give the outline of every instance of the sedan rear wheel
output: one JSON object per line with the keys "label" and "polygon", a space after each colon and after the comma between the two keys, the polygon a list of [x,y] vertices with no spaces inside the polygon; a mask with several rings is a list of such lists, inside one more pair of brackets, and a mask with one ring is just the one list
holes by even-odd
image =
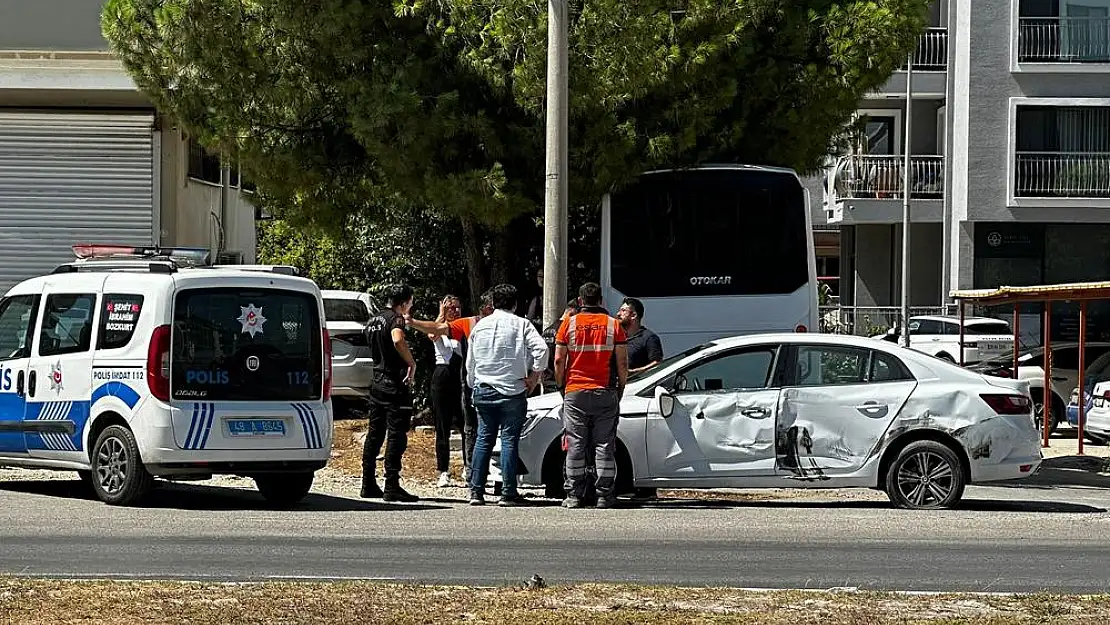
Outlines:
{"label": "sedan rear wheel", "polygon": [[899,508],[923,510],[954,507],[961,499],[967,478],[958,457],[948,446],[929,440],[922,440],[910,444],[902,450],[888,469],[885,489],[892,503]]}

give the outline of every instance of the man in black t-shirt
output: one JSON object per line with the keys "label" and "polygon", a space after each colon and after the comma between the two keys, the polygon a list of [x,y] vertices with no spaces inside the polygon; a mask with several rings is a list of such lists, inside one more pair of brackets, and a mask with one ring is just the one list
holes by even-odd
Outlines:
{"label": "man in black t-shirt", "polygon": [[[418,498],[405,491],[399,483],[403,455],[406,450],[413,409],[411,386],[415,378],[416,365],[405,338],[405,318],[412,306],[413,294],[411,286],[391,286],[387,292],[387,308],[368,323],[366,332],[374,367],[370,391],[369,429],[363,451],[363,482],[361,492],[363,498],[382,498],[386,501],[415,502]],[[376,479],[376,459],[386,441],[384,490],[378,486]]]}
{"label": "man in black t-shirt", "polygon": [[628,341],[628,366],[630,375],[642,372],[653,367],[664,359],[660,338],[656,334],[642,325],[645,311],[643,304],[638,298],[626,297],[618,311],[617,316],[626,333]]}
{"label": "man in black t-shirt", "polygon": [[[664,357],[660,339],[656,334],[642,325],[645,309],[641,300],[631,297],[626,297],[618,310],[617,316],[627,335],[628,367],[630,375],[645,371],[657,365]],[[649,501],[656,498],[656,488],[636,488],[633,499],[640,501]]]}

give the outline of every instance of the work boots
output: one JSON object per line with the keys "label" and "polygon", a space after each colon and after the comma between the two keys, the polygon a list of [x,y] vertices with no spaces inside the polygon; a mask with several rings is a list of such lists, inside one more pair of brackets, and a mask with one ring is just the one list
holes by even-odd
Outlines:
{"label": "work boots", "polygon": [[384,494],[382,490],[378,485],[374,477],[370,476],[369,478],[364,478],[360,493],[360,497],[366,499],[376,499],[383,498]]}
{"label": "work boots", "polygon": [[383,500],[387,502],[411,503],[419,501],[419,497],[409,493],[400,486],[399,482],[387,481],[383,495]]}

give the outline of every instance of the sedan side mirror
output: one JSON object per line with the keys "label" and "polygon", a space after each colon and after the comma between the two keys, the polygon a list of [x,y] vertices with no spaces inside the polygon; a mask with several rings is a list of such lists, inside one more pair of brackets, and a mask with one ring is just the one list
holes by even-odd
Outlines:
{"label": "sedan side mirror", "polygon": [[661,386],[655,387],[655,401],[658,406],[660,415],[664,418],[669,418],[674,413],[675,399],[668,391]]}

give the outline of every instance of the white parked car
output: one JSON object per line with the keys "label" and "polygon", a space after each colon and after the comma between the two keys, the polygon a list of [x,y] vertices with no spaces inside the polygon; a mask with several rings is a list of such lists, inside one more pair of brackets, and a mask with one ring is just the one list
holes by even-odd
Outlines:
{"label": "white parked car", "polygon": [[[910,348],[953,363],[959,362],[960,336],[960,319],[955,316],[916,316],[910,318]],[[999,319],[979,317],[967,317],[964,321],[964,364],[971,364],[996,357],[1013,349],[1014,337],[1009,323]],[[885,333],[872,337],[896,343],[899,339],[898,327],[894,327]]]}
{"label": "white parked car", "polygon": [[1097,444],[1110,444],[1110,381],[1102,381],[1094,384],[1091,401],[1085,412],[1085,422],[1084,427],[1086,437]]}
{"label": "white parked car", "polygon": [[364,401],[369,395],[373,365],[365,331],[368,322],[379,310],[370,294],[355,291],[337,290],[322,290],[326,326],[331,337],[333,381],[333,402],[337,419],[349,416],[351,408]]}
{"label": "white parked car", "polygon": [[[983,376],[921,353],[863,337],[795,333],[745,336],[716,340],[667,359],[654,368],[631,378],[620,406],[617,491],[623,494],[637,488],[819,488],[860,487],[884,490],[896,506],[917,509],[949,507],[959,502],[966,484],[1023,478],[1035,473],[1042,460],[1027,382]],[[531,399],[518,453],[523,486],[544,486],[548,497],[563,496],[561,397],[556,392]]]}
{"label": "white parked car", "polygon": [[[1052,342],[1051,401],[1053,422],[1050,426],[1050,433],[1060,425],[1068,422],[1066,397],[1074,403],[1078,399],[1079,349],[1076,342]],[[968,368],[983,374],[1012,378],[1016,377],[1029,382],[1031,398],[1034,402],[1037,426],[1041,427],[1043,422],[1044,376],[1044,347],[1040,346],[1019,352],[1018,376],[1013,375],[1013,355],[1012,351],[996,358],[980,362]],[[1110,342],[1093,342],[1086,342],[1086,375],[1088,392],[1093,385],[1092,381],[1101,381],[1110,362]]]}

